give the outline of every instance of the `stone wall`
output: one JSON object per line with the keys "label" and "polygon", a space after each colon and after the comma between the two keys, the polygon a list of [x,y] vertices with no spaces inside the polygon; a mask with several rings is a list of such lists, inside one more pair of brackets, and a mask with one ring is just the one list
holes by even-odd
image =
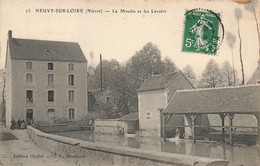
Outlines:
{"label": "stone wall", "polygon": [[229,161],[225,161],[218,159],[211,159],[203,157],[199,157],[187,155],[167,153],[162,152],[150,151],[113,145],[82,141],[80,140],[44,133],[28,125],[27,132],[33,142],[38,146],[53,153],[52,157],[56,157],[63,158],[67,160],[71,161],[79,165],[95,166],[102,165],[108,166],[113,165],[119,165],[130,166],[134,165],[147,166],[145,165],[166,166],[170,165],[179,166],[184,166],[188,165],[193,166],[218,166],[216,165],[227,166]]}
{"label": "stone wall", "polygon": [[[34,122],[39,122],[52,123],[57,120],[69,120],[69,109],[71,108],[75,109],[74,118],[70,121],[84,122],[88,113],[87,108],[88,104],[87,97],[87,64],[82,62],[73,62],[74,66],[74,71],[69,71],[68,66],[69,62],[52,61],[54,68],[53,70],[48,70],[48,65],[49,61],[32,61],[32,69],[26,69],[26,62],[30,61],[12,59],[10,65],[13,68],[9,69],[8,67],[8,86],[7,97],[8,124],[13,117],[16,122],[18,118],[26,120],[26,110],[30,109],[33,110],[33,114]],[[33,102],[26,102],[26,93],[27,89],[33,91]],[[54,93],[54,102],[48,102],[48,91],[53,89]],[[68,75],[74,74],[74,86],[68,86]],[[69,102],[69,98],[68,91],[73,89],[74,93],[74,102]],[[48,85],[48,74],[53,74],[54,78],[53,85]],[[32,82],[27,84],[26,80],[26,74],[32,74]],[[49,112],[48,109],[54,109],[54,112]]]}
{"label": "stone wall", "polygon": [[44,132],[50,133],[55,132],[73,131],[83,130],[85,128],[83,128],[78,124],[59,124],[45,125],[37,123],[34,123],[34,127]]}
{"label": "stone wall", "polygon": [[153,131],[157,131],[157,136],[161,137],[160,136],[161,118],[160,111],[157,109],[162,109],[166,108],[167,104],[167,94],[166,90],[154,90],[156,91],[152,91],[138,92],[138,103],[139,123],[139,130],[147,131],[148,132],[152,130]]}
{"label": "stone wall", "polygon": [[105,134],[120,135],[124,133],[124,128],[122,122],[116,119],[96,119],[95,122],[94,132],[100,134]]}

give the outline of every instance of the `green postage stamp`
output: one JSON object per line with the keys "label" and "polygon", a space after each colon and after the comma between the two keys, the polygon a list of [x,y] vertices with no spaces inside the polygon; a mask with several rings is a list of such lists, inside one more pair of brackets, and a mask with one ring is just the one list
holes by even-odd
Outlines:
{"label": "green postage stamp", "polygon": [[224,36],[224,34],[220,35],[219,31],[221,25],[222,31],[224,30],[223,25],[220,18],[220,13],[215,13],[209,10],[198,9],[194,9],[192,10],[187,10],[185,14],[185,26],[183,40],[182,51],[185,52],[201,53],[204,54],[216,55],[219,47]]}

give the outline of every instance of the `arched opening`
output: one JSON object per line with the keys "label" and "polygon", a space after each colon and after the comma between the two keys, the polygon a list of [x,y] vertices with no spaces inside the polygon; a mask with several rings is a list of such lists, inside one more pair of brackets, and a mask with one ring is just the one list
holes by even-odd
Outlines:
{"label": "arched opening", "polygon": [[27,109],[26,112],[26,119],[31,120],[33,119],[33,110],[31,109]]}

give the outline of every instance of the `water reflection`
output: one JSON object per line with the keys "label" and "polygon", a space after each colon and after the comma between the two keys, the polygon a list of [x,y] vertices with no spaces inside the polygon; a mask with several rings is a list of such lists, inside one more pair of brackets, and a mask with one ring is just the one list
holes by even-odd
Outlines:
{"label": "water reflection", "polygon": [[232,147],[228,145],[223,144],[219,144],[199,143],[195,144],[187,140],[183,141],[179,141],[171,142],[163,141],[159,139],[149,138],[130,137],[107,135],[103,135],[93,134],[88,131],[76,131],[72,132],[60,132],[55,134],[74,138],[87,141],[105,143],[115,146],[124,146],[134,148],[136,148],[153,151],[159,151],[171,153],[185,154],[212,158],[225,159],[229,160],[229,166],[237,165],[241,166],[242,165],[260,165],[260,148],[256,146],[234,146]]}

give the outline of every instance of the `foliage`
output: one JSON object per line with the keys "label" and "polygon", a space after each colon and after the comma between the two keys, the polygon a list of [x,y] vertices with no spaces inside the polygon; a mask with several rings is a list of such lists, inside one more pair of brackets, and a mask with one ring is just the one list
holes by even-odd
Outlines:
{"label": "foliage", "polygon": [[236,8],[235,11],[235,18],[239,21],[242,17],[242,10],[240,8]]}
{"label": "foliage", "polygon": [[230,61],[225,60],[223,64],[221,70],[223,77],[223,81],[222,85],[226,86],[230,86],[235,85],[234,79],[233,70],[229,62]]}
{"label": "foliage", "polygon": [[236,44],[236,38],[235,34],[234,34],[230,32],[226,32],[226,36],[228,47],[229,45],[229,48],[233,49],[234,47],[235,42]]}
{"label": "foliage", "polygon": [[89,54],[91,61],[92,65],[93,67],[93,64],[94,54],[91,50]]}
{"label": "foliage", "polygon": [[215,61],[216,60],[210,59],[206,66],[206,67],[203,72],[202,75],[200,82],[200,87],[204,87],[208,88],[217,87],[221,86],[223,81],[223,78],[218,65]]}
{"label": "foliage", "polygon": [[184,74],[193,85],[194,87],[196,85],[197,81],[196,82],[196,77],[191,66],[191,65],[188,64],[185,68],[182,69],[183,74]]}
{"label": "foliage", "polygon": [[[108,105],[103,105],[102,107],[106,115],[106,118],[113,118],[119,115],[125,115],[131,112],[137,111],[138,105],[138,101],[137,90],[141,85],[150,75],[155,74],[160,74],[164,73],[173,72],[177,70],[175,64],[167,57],[162,60],[160,50],[155,45],[151,43],[147,43],[141,50],[137,51],[133,57],[127,62],[126,66],[120,66],[119,62],[115,60],[108,61],[104,60],[102,61],[103,83],[103,87],[110,87],[114,93],[115,101],[118,109],[116,114],[111,112],[115,111]],[[101,80],[100,71],[100,63],[95,70],[94,75],[88,77],[92,80],[88,85],[89,89],[93,89],[100,88],[100,78]]]}
{"label": "foliage", "polygon": [[127,64],[127,66],[129,70],[132,74],[136,76],[136,79],[137,83],[141,84],[147,78],[152,74],[157,73],[161,73],[162,69],[161,57],[161,53],[159,49],[154,45],[151,43],[147,43],[140,51],[136,52],[136,53]]}
{"label": "foliage", "polygon": [[234,62],[233,51],[234,45],[236,41],[236,36],[233,34],[229,32],[226,33],[226,37],[228,44],[228,45],[231,49],[232,57],[232,66],[233,70],[232,68],[233,77],[232,75],[233,79],[233,85],[237,84],[236,83],[236,75],[234,67]]}

